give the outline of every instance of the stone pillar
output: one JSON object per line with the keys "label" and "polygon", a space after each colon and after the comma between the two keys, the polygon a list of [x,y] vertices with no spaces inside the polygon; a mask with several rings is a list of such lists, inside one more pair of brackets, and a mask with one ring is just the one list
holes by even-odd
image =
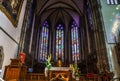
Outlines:
{"label": "stone pillar", "polygon": [[120,76],[120,67],[118,63],[118,59],[117,58],[115,49],[114,45],[111,45],[109,51],[109,53],[108,53],[110,56],[112,68],[112,70],[114,74],[114,78],[119,78]]}

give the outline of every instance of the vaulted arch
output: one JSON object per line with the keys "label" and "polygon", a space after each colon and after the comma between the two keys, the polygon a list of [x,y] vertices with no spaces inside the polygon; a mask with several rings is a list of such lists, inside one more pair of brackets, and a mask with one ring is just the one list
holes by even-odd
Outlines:
{"label": "vaulted arch", "polygon": [[[93,10],[93,6],[94,4],[88,2],[91,0],[36,0],[36,4],[34,13],[36,13],[32,16],[34,17],[33,23],[34,21],[33,27],[31,28],[33,33],[32,34],[33,38],[31,44],[32,54],[34,54],[34,59],[38,61],[39,62],[45,62],[47,55],[52,54],[52,60],[55,64],[59,58],[63,61],[65,66],[67,66],[71,63],[77,62],[82,71],[82,73],[86,73],[90,71],[92,72],[96,72],[97,74],[97,61],[99,61],[98,57],[99,58],[103,59],[102,58],[100,54],[104,53],[98,49],[101,49],[101,46],[98,46],[101,44],[106,45],[99,40],[100,39],[104,39],[104,37],[98,37],[98,35],[100,36],[101,34],[102,33],[97,30],[93,30],[98,28],[101,30],[102,24],[100,27],[100,18],[98,18],[100,14],[98,14],[99,10]],[[49,26],[49,34],[46,35],[46,27],[43,27],[43,23],[47,20],[48,20]],[[88,3],[91,9],[90,10],[92,14],[89,13],[88,8]],[[46,41],[48,41],[48,46],[45,46]],[[83,68],[79,65],[84,65],[85,68]],[[90,64],[94,61],[92,60],[96,61],[92,64]],[[97,6],[97,2],[96,0],[96,4]],[[27,36],[26,39],[28,39]],[[48,39],[45,38],[49,37],[48,38]],[[47,51],[44,50],[48,49],[47,50]],[[40,51],[41,49],[42,51],[42,52]],[[94,68],[91,67],[94,66]],[[105,53],[105,48],[104,51]],[[99,19],[99,23],[98,21]]]}
{"label": "vaulted arch", "polygon": [[[39,8],[38,8],[37,12],[38,10],[37,14],[41,15],[46,9],[47,11],[47,9],[52,7],[57,8],[56,5],[57,4],[58,4],[60,8],[60,6],[63,7],[72,8],[74,10],[78,13],[81,14],[81,10],[78,8],[74,2],[71,1],[73,0],[49,0],[45,2],[44,5]],[[83,3],[84,2],[80,3],[83,4]],[[39,3],[37,4],[39,5]],[[80,4],[79,3],[79,5],[80,5]],[[38,7],[39,7],[40,6],[38,6]]]}

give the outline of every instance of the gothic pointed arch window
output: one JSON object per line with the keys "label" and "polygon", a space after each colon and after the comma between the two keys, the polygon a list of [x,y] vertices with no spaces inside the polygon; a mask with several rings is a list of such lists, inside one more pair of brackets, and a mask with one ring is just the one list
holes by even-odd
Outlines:
{"label": "gothic pointed arch window", "polygon": [[71,34],[72,48],[72,61],[76,61],[80,60],[80,51],[79,46],[80,48],[79,44],[79,40],[78,31],[78,27],[76,23],[75,22],[74,20],[71,25]]}
{"label": "gothic pointed arch window", "polygon": [[64,60],[64,28],[62,24],[58,24],[56,28],[56,53],[55,51],[56,55],[56,59],[57,61],[59,57],[60,58],[62,59],[63,62]]}
{"label": "gothic pointed arch window", "polygon": [[39,58],[41,62],[45,62],[47,57],[48,51],[48,41],[49,29],[49,25],[47,21],[45,21],[42,26],[41,36],[39,37],[41,37],[40,40],[40,45]]}

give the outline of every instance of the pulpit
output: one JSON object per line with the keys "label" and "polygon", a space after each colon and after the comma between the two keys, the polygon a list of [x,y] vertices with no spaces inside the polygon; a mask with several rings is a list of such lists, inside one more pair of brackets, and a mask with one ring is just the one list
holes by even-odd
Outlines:
{"label": "pulpit", "polygon": [[16,80],[20,80],[24,81],[25,79],[27,68],[27,66],[21,64],[21,60],[19,58],[17,59],[11,59],[11,64],[5,67],[4,77],[3,77],[5,80],[6,81],[14,79]]}

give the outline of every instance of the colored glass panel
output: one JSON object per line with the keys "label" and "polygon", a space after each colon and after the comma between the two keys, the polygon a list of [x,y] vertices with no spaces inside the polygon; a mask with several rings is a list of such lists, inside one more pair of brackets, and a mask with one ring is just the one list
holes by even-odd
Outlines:
{"label": "colored glass panel", "polygon": [[72,59],[73,61],[78,60],[80,60],[80,55],[79,44],[78,31],[78,27],[74,21],[73,20],[71,27],[71,32],[72,46]]}
{"label": "colored glass panel", "polygon": [[48,26],[49,28],[48,23],[46,20],[43,24],[42,29],[40,43],[40,56],[39,57],[40,61],[45,61],[47,57],[48,49],[48,35],[49,31]]}
{"label": "colored glass panel", "polygon": [[60,59],[64,60],[64,32],[63,27],[60,23],[57,27],[56,32],[56,60],[58,60],[58,58],[62,58]]}

